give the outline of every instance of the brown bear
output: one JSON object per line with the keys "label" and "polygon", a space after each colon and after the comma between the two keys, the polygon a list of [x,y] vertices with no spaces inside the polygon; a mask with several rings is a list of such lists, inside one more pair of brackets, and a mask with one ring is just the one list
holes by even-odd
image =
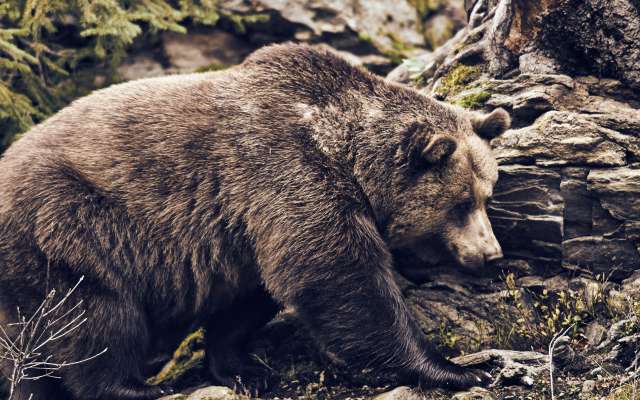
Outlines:
{"label": "brown bear", "polygon": [[[61,397],[79,399],[153,399],[165,393],[163,388],[144,384],[145,361],[163,343],[170,345],[195,324],[206,325],[210,371],[221,382],[237,373],[234,353],[245,333],[269,321],[282,305],[295,308],[326,349],[353,365],[397,371],[415,384],[453,388],[473,386],[487,379],[484,373],[456,366],[432,350],[412,317],[393,278],[391,250],[438,240],[464,265],[477,266],[502,256],[484,208],[497,178],[497,166],[487,141],[509,127],[509,117],[502,109],[483,116],[440,103],[412,89],[392,84],[348,63],[329,50],[289,44],[261,48],[240,65],[224,71],[139,80],[110,87],[80,99],[28,132],[5,153],[0,163],[0,322],[14,321],[16,306],[27,315],[40,303],[47,287],[64,293],[84,276],[70,304],[82,299],[88,321],[47,350],[56,360],[77,361],[108,348],[107,352],[93,361],[59,370]],[[46,381],[25,381],[17,398],[53,399]]]}

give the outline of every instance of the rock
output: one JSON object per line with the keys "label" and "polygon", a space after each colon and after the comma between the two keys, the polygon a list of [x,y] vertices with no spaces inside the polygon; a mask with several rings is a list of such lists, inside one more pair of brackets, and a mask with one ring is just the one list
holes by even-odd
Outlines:
{"label": "rock", "polygon": [[622,221],[631,220],[640,221],[640,164],[639,166],[599,170],[592,170],[588,177],[589,191],[594,193],[598,197],[603,208],[605,209],[615,218]]}
{"label": "rock", "polygon": [[530,290],[539,292],[545,288],[544,279],[539,276],[532,275],[530,276],[526,276],[518,279],[517,283],[519,287],[525,288]]}
{"label": "rock", "polygon": [[444,346],[446,350],[463,349],[467,352],[475,351],[479,348],[495,345],[496,311],[499,307],[504,306],[505,299],[502,292],[495,292],[497,284],[490,276],[491,271],[481,271],[485,276],[473,276],[457,270],[454,266],[447,268],[433,268],[425,267],[425,278],[428,282],[418,285],[412,284],[401,278],[404,296],[423,332],[437,345]]}
{"label": "rock", "polygon": [[555,344],[553,354],[553,363],[555,367],[563,367],[572,364],[576,359],[576,354],[575,350],[571,347],[571,338],[567,336],[562,336],[557,338]]}
{"label": "rock", "polygon": [[495,400],[496,398],[489,390],[482,388],[478,387],[474,387],[467,391],[454,394],[451,398],[451,400]]}
{"label": "rock", "polygon": [[166,74],[166,72],[161,63],[153,57],[153,55],[145,53],[141,53],[133,56],[118,67],[118,73],[122,79],[129,81],[130,80],[162,76]]}
{"label": "rock", "polygon": [[631,242],[625,239],[610,239],[600,236],[588,236],[571,239],[563,242],[563,251],[564,255],[563,266],[568,268],[577,267],[585,271],[591,271],[594,275],[601,274],[610,275],[613,280],[620,280],[630,276],[640,263],[640,255],[636,246]]}
{"label": "rock", "polygon": [[[388,72],[395,65],[386,57],[373,54],[363,55],[359,56],[350,52],[342,50],[332,50],[336,51],[346,59],[353,65],[358,66],[362,66],[375,73],[383,75]],[[319,45],[323,47],[327,45]]]}
{"label": "rock", "polygon": [[235,393],[232,389],[221,386],[210,386],[208,387],[202,388],[195,391],[189,395],[179,394],[175,394],[170,396],[166,396],[157,400],[249,400],[249,397],[245,395]]}
{"label": "rock", "polygon": [[612,77],[620,78],[637,87],[640,82],[640,10],[634,0],[589,0],[580,2],[560,1],[555,7],[551,6],[541,21],[543,32],[541,44],[550,50],[555,58],[562,64],[584,74],[585,71],[604,71]]}
{"label": "rock", "polygon": [[593,380],[585,380],[582,384],[582,390],[581,388],[580,398],[583,399],[592,399],[596,386],[596,382]]}
{"label": "rock", "polygon": [[561,70],[560,64],[555,60],[539,52],[523,53],[519,58],[519,68],[521,73],[526,74],[555,74]]}
{"label": "rock", "polygon": [[216,386],[205,387],[194,392],[185,399],[188,400],[247,400],[250,398],[247,396],[237,394],[231,389],[226,387]]}
{"label": "rock", "polygon": [[237,36],[226,32],[214,30],[202,30],[191,32],[185,35],[172,32],[167,32],[162,35],[162,46],[170,65],[166,73],[189,73],[201,69],[220,69],[240,63],[255,47]]}
{"label": "rock", "polygon": [[433,51],[425,51],[419,52],[413,55],[410,60],[419,62],[422,64],[419,69],[415,70],[410,75],[402,70],[407,68],[405,66],[401,65],[387,75],[387,79],[397,82],[404,83],[409,83],[411,75],[422,78],[419,81],[423,81],[433,76],[439,64],[449,53],[455,49],[465,37],[465,30],[460,30],[447,42]]}
{"label": "rock", "polygon": [[560,188],[561,177],[558,172],[533,166],[507,165],[499,167],[500,178],[494,190],[493,199],[489,206],[489,216],[497,238],[501,244],[506,257],[510,259],[524,259],[543,275],[559,268],[562,258],[563,222],[563,201]]}
{"label": "rock", "polygon": [[616,322],[612,324],[607,333],[607,337],[605,341],[601,343],[598,347],[599,350],[606,348],[606,347],[618,342],[629,333],[633,331],[633,327],[639,327],[637,317],[632,317],[634,318],[624,319]]}
{"label": "rock", "polygon": [[[631,367],[636,357],[640,343],[640,334],[630,334],[617,339],[616,343],[605,357],[606,361],[618,364],[625,368]],[[627,330],[632,331],[634,327],[626,327]]]}
{"label": "rock", "polygon": [[629,278],[625,279],[622,283],[622,292],[629,296],[630,298],[635,299],[640,299],[640,271],[635,271]]}
{"label": "rock", "polygon": [[[439,47],[452,37],[454,33],[466,25],[467,19],[464,10],[463,0],[431,0],[426,2],[422,2],[422,7],[418,6],[419,13],[421,14],[423,21],[423,31],[429,48],[434,49]],[[414,3],[420,4],[419,1]]]}
{"label": "rock", "polygon": [[492,367],[498,369],[498,373],[495,376],[494,384],[509,385],[515,384],[527,386],[532,386],[538,374],[545,370],[548,366],[549,359],[548,355],[531,351],[523,351],[501,350],[492,349],[454,358],[451,361],[464,366],[470,366],[486,368]]}
{"label": "rock", "polygon": [[425,51],[404,62],[391,71],[386,77],[387,80],[403,83],[408,83],[414,77],[418,77],[432,60],[433,53],[429,51]]}
{"label": "rock", "polygon": [[514,127],[518,127],[531,124],[537,118],[547,111],[564,109],[575,88],[575,83],[569,76],[556,74],[522,74],[512,79],[500,80],[488,80],[482,83],[483,90],[491,94],[490,99],[486,102],[486,106],[493,108],[501,107],[509,110],[512,115]]}
{"label": "rock", "polygon": [[443,14],[439,14],[429,19],[424,25],[424,31],[430,48],[435,49],[443,44],[452,37],[452,33],[456,28],[455,24],[449,16]]}
{"label": "rock", "polygon": [[383,393],[374,397],[372,400],[423,400],[426,398],[407,386],[402,386],[394,389],[388,392]]}
{"label": "rock", "polygon": [[158,399],[159,400],[185,400],[189,397],[188,396],[181,394],[175,394],[173,395],[165,396]]}
{"label": "rock", "polygon": [[312,2],[304,2],[293,0],[257,0],[250,3],[240,0],[224,0],[218,3],[224,13],[242,15],[259,13],[276,14],[286,23],[290,24],[295,31],[308,31],[308,35],[304,40],[318,39],[326,35],[345,37],[351,35],[355,42],[367,42],[384,52],[393,52],[412,47],[425,45],[425,40],[421,32],[417,10],[406,0],[392,2],[377,0],[373,1],[353,0],[338,2],[327,0],[320,0]]}
{"label": "rock", "polygon": [[560,186],[562,195],[564,202],[564,240],[578,237],[591,235],[593,227],[593,216],[594,202],[592,196],[588,191],[587,178],[590,169],[584,168],[571,167],[562,169],[562,181]]}
{"label": "rock", "polygon": [[501,164],[511,164],[520,162],[531,163],[542,166],[566,166],[570,165],[599,166],[622,166],[626,164],[626,151],[625,147],[609,139],[607,129],[600,126],[575,113],[552,111],[545,114],[529,127],[509,131],[491,142],[496,150],[496,156]]}
{"label": "rock", "polygon": [[595,321],[590,323],[587,327],[585,331],[585,336],[588,342],[591,347],[596,347],[602,342],[605,337],[607,330],[604,326],[599,323]]}
{"label": "rock", "polygon": [[562,292],[566,292],[568,288],[569,282],[567,278],[560,275],[558,275],[544,280],[544,286],[549,292],[553,292],[557,293]]}

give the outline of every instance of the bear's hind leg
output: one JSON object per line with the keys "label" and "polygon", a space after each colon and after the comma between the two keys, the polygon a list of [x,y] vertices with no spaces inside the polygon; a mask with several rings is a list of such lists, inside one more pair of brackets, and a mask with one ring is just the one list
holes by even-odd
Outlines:
{"label": "bear's hind leg", "polygon": [[245,388],[259,391],[264,390],[267,386],[264,368],[260,368],[250,360],[247,353],[246,346],[253,333],[262,327],[274,317],[281,308],[263,288],[260,288],[236,301],[228,308],[213,315],[206,328],[207,356],[212,377],[216,383],[231,387],[238,386],[237,377],[240,377]]}

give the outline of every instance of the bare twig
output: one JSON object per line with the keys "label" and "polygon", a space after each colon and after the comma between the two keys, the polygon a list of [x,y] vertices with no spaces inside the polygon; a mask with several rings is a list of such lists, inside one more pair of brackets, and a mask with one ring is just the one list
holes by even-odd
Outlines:
{"label": "bare twig", "polygon": [[70,335],[86,323],[88,319],[82,306],[82,299],[68,309],[65,304],[85,278],[81,277],[77,283],[56,303],[56,289],[50,290],[31,316],[27,318],[18,307],[17,312],[17,322],[7,324],[4,328],[0,324],[0,360],[6,360],[12,367],[10,374],[7,378],[9,382],[9,395],[8,400],[12,399],[20,382],[45,378],[58,378],[55,373],[63,368],[88,362],[106,353],[108,349],[104,349],[98,353],[80,360],[68,361],[56,361],[53,354],[46,354],[48,347],[61,339]]}
{"label": "bare twig", "polygon": [[568,327],[564,330],[556,334],[552,339],[549,345],[549,349],[548,353],[549,359],[550,388],[551,394],[551,399],[555,400],[554,385],[554,367],[553,356],[556,345],[560,338],[564,337],[574,326],[576,324],[572,324],[572,325]]}
{"label": "bare twig", "polygon": [[635,358],[633,363],[634,369],[632,385],[632,400],[636,400],[637,398],[637,386],[638,370],[638,366],[640,358],[640,349],[637,349],[636,352]]}

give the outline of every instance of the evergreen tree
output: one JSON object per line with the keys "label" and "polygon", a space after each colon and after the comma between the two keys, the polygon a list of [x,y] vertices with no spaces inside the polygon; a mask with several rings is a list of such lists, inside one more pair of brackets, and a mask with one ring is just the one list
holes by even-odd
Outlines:
{"label": "evergreen tree", "polygon": [[[115,69],[124,58],[129,45],[142,34],[168,30],[185,33],[187,19],[194,23],[214,26],[219,18],[215,0],[5,0],[0,5],[0,152],[21,133],[59,109],[75,98],[96,88],[113,82]],[[96,75],[104,75],[105,79],[95,80]]]}

